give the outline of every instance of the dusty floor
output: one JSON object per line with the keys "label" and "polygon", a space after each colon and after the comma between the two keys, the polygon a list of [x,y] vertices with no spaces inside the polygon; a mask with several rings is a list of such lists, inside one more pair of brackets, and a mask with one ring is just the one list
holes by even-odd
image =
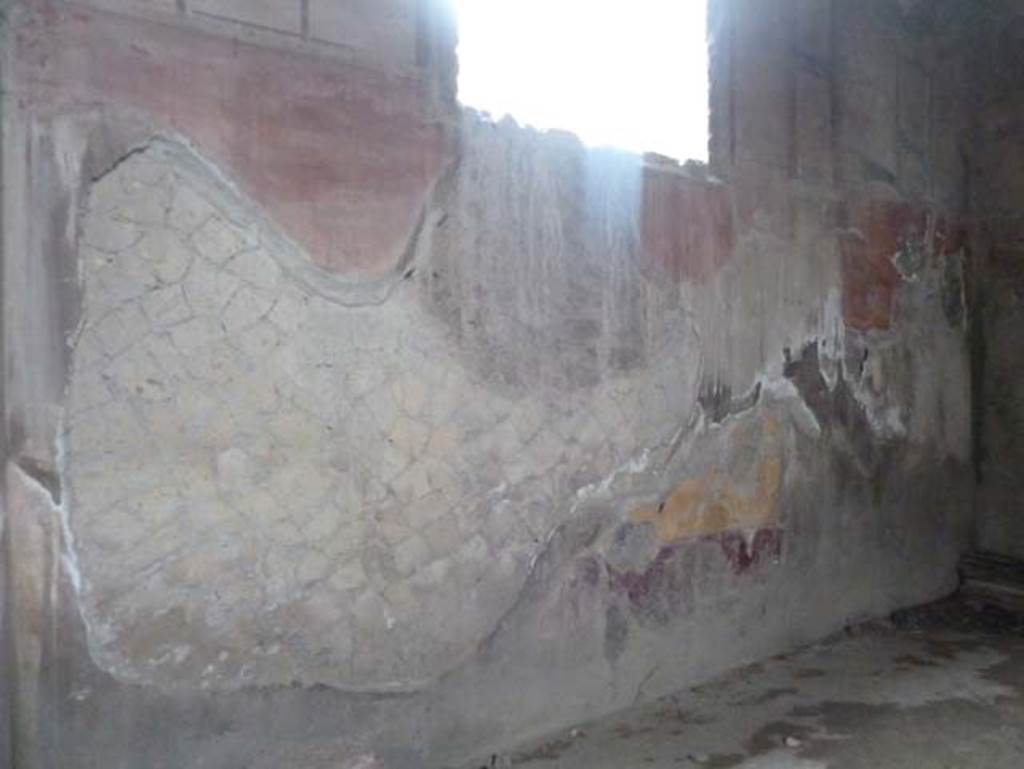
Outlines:
{"label": "dusty floor", "polygon": [[738,670],[702,686],[613,717],[585,725],[522,748],[512,755],[476,762],[471,768],[512,766],[538,769],[725,768],[798,767],[802,769],[951,769],[955,767],[1017,769],[1024,766],[1024,622],[992,610],[974,611],[957,600],[896,615],[890,622],[858,626],[804,651]]}

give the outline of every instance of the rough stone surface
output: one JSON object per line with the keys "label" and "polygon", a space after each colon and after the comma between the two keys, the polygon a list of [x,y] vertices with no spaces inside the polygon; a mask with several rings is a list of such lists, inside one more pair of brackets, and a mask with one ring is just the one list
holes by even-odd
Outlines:
{"label": "rough stone surface", "polygon": [[[507,611],[523,583],[531,559],[555,523],[572,514],[580,490],[644,459],[644,451],[669,442],[695,392],[694,372],[683,369],[693,330],[680,315],[659,345],[673,348],[632,379],[594,368],[591,387],[574,398],[535,400],[501,394],[465,369],[415,302],[413,281],[386,306],[361,309],[341,307],[290,278],[276,253],[288,246],[266,230],[184,150],[160,143],[129,158],[93,187],[82,221],[83,315],[76,341],[65,426],[74,531],[88,586],[87,616],[100,658],[128,680],[195,685],[304,682],[356,686],[398,686],[438,676],[467,655]],[[563,358],[557,364],[568,373],[575,362]]]}

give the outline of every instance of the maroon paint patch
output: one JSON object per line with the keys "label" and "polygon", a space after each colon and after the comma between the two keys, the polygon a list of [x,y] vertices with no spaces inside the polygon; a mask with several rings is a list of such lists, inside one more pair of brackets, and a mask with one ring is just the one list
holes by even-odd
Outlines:
{"label": "maroon paint patch", "polygon": [[677,172],[646,168],[644,174],[641,219],[641,249],[644,268],[649,275],[667,275],[674,281],[701,282],[714,274],[732,257],[735,243],[731,204],[727,189],[722,186],[691,178]]}
{"label": "maroon paint patch", "polygon": [[680,546],[669,546],[661,549],[655,558],[643,572],[627,571],[620,571],[608,566],[609,588],[611,592],[625,595],[633,606],[642,607],[650,603],[652,598],[663,592],[667,582],[667,565]]}
{"label": "maroon paint patch", "polygon": [[749,544],[745,535],[739,532],[726,532],[712,537],[717,542],[735,574],[744,575],[756,566],[769,562],[777,561],[781,557],[783,533],[781,529],[763,529],[757,531]]}
{"label": "maroon paint patch", "polygon": [[693,560],[679,557],[692,549],[695,543],[712,542],[718,545],[733,573],[739,576],[749,574],[758,567],[778,560],[782,554],[783,532],[780,528],[758,530],[749,543],[745,534],[738,532],[727,532],[701,537],[690,542],[663,547],[643,571],[621,571],[607,565],[608,587],[611,593],[624,596],[638,614],[665,621],[669,616],[678,615],[689,602],[693,592]]}
{"label": "maroon paint patch", "polygon": [[899,273],[893,263],[893,257],[912,240],[924,241],[928,220],[926,212],[904,203],[876,200],[854,207],[848,229],[840,239],[843,281],[843,312],[846,325],[860,331],[889,329],[892,324],[896,293],[901,279]]}
{"label": "maroon paint patch", "polygon": [[847,325],[860,331],[889,329],[892,325],[895,301],[901,278],[893,260],[898,252],[915,249],[923,250],[926,257],[934,258],[955,253],[964,247],[966,240],[966,229],[960,221],[946,216],[936,216],[926,209],[895,201],[875,200],[852,207],[846,211],[847,229],[840,240],[843,278],[843,312]]}
{"label": "maroon paint patch", "polygon": [[195,30],[78,9],[54,11],[54,5],[40,4],[46,15],[36,15],[18,31],[14,84],[22,103],[41,112],[103,106],[139,110],[167,129],[186,136],[236,180],[321,267],[333,272],[384,273],[394,267],[405,249],[427,192],[453,154],[450,136],[438,117],[428,85],[419,77],[385,73],[335,60],[199,33]]}

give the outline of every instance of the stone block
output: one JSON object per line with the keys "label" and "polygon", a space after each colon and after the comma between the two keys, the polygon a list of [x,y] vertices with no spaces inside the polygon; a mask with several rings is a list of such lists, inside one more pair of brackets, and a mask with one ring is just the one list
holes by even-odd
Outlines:
{"label": "stone block", "polygon": [[199,255],[218,265],[222,265],[245,247],[254,245],[253,241],[246,237],[246,233],[219,217],[215,216],[209,219],[194,232],[189,239],[192,245]]}
{"label": "stone block", "polygon": [[431,552],[426,542],[419,535],[415,535],[398,545],[394,550],[395,566],[401,576],[407,577],[430,560]]}
{"label": "stone block", "polygon": [[104,217],[97,217],[87,221],[83,235],[83,242],[98,251],[112,254],[121,251],[138,242],[141,237],[138,228],[131,224]]}
{"label": "stone block", "polygon": [[302,33],[302,16],[300,0],[189,0],[189,10],[199,14],[230,20],[296,35]]}

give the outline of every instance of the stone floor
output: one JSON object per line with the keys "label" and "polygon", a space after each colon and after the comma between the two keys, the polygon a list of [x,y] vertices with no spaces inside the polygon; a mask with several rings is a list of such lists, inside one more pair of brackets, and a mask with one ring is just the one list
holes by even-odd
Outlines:
{"label": "stone floor", "polygon": [[523,747],[510,756],[489,758],[466,769],[510,766],[537,769],[727,768],[872,769],[990,768],[1009,769],[1024,767],[1024,622],[992,609],[977,609],[955,600],[895,615],[891,621],[854,627],[807,650],[743,668],[706,684],[622,714],[587,724]]}

